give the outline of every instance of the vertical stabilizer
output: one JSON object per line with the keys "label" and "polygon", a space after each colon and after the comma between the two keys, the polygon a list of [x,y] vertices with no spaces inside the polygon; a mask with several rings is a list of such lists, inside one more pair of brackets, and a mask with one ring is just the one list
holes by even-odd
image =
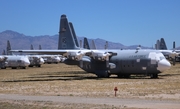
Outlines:
{"label": "vertical stabilizer", "polygon": [[160,41],[158,39],[156,43],[157,49],[158,51],[160,48]]}
{"label": "vertical stabilizer", "polygon": [[42,50],[42,48],[40,44],[39,46],[39,50]]}
{"label": "vertical stabilizer", "polygon": [[155,48],[157,51],[157,44],[155,44]]}
{"label": "vertical stabilizer", "polygon": [[3,49],[2,55],[6,55],[5,49],[4,51]]}
{"label": "vertical stabilizer", "polygon": [[167,50],[167,48],[164,38],[161,38],[159,44],[160,42],[159,47],[159,49],[162,50]]}
{"label": "vertical stabilizer", "polygon": [[76,46],[76,42],[75,42],[73,34],[71,29],[67,18],[66,19],[66,15],[61,15],[60,22],[59,34],[58,49],[78,49],[80,48]]}
{"label": "vertical stabilizer", "polygon": [[82,48],[82,40],[78,41],[80,42],[80,48]]}
{"label": "vertical stabilizer", "polygon": [[96,46],[94,40],[92,40],[92,49],[96,49]]}
{"label": "vertical stabilizer", "polygon": [[105,48],[106,49],[108,49],[108,41],[106,41]]}
{"label": "vertical stabilizer", "polygon": [[175,40],[173,43],[173,49],[177,48],[175,46]]}
{"label": "vertical stabilizer", "polygon": [[87,38],[85,37],[84,39],[83,48],[87,49],[91,49],[90,48]]}
{"label": "vertical stabilizer", "polygon": [[69,25],[71,29],[73,36],[73,37],[75,41],[76,46],[79,47],[79,45],[77,37],[72,23],[70,22],[69,21]]}
{"label": "vertical stabilizer", "polygon": [[30,50],[33,50],[34,49],[32,44],[31,43]]}
{"label": "vertical stabilizer", "polygon": [[10,53],[11,47],[10,42],[11,41],[7,40],[7,55],[12,55],[11,51]]}

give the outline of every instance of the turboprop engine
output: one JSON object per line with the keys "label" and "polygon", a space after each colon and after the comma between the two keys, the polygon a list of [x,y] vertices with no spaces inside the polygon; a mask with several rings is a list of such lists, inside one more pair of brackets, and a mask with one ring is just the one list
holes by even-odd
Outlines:
{"label": "turboprop engine", "polygon": [[1,56],[0,57],[0,61],[4,61],[6,58],[7,57]]}
{"label": "turboprop engine", "polygon": [[85,54],[81,51],[77,51],[79,52],[67,52],[66,56],[67,56],[68,59],[77,60],[75,61],[81,60],[84,55]]}
{"label": "turboprop engine", "polygon": [[92,50],[92,55],[93,59],[101,61],[109,61],[109,56],[111,56],[111,54],[107,52],[93,52]]}

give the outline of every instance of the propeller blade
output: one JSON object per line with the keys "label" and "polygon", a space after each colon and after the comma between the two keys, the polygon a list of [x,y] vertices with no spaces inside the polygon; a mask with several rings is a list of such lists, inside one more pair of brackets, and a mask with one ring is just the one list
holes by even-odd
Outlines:
{"label": "propeller blade", "polygon": [[109,68],[109,56],[107,56],[106,59],[106,67]]}

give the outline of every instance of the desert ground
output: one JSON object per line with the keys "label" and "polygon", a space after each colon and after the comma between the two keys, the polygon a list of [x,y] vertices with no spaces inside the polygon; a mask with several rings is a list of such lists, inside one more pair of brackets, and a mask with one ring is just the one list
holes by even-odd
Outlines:
{"label": "desert ground", "polygon": [[[98,108],[109,109],[117,109],[121,108],[130,109],[145,108],[149,109],[154,108],[178,109],[180,106],[180,64],[177,64],[167,71],[160,74],[158,79],[150,79],[150,77],[132,75],[131,78],[117,78],[114,74],[109,78],[97,78],[95,74],[87,73],[76,66],[71,66],[60,63],[58,64],[45,64],[40,68],[35,67],[31,68],[23,69],[13,69],[9,68],[5,69],[0,69],[0,109],[12,109],[16,108],[23,109],[39,109],[54,108],[52,109],[60,108],[64,109],[79,108],[94,109]],[[116,97],[114,90],[115,86],[119,89],[116,93]]]}

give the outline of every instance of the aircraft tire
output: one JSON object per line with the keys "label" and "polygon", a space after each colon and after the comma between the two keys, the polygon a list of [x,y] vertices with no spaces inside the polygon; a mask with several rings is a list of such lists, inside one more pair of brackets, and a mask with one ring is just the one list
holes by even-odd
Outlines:
{"label": "aircraft tire", "polygon": [[97,75],[98,78],[109,78],[110,76],[109,72],[107,75]]}
{"label": "aircraft tire", "polygon": [[22,67],[22,69],[26,69],[26,67]]}
{"label": "aircraft tire", "polygon": [[151,78],[153,79],[157,79],[158,78],[158,74],[151,74]]}
{"label": "aircraft tire", "polygon": [[125,76],[121,74],[116,75],[119,77],[117,78],[123,78]]}
{"label": "aircraft tire", "polygon": [[118,78],[130,78],[130,74],[120,74],[119,73]]}
{"label": "aircraft tire", "polygon": [[41,65],[37,65],[37,67],[41,67]]}
{"label": "aircraft tire", "polygon": [[12,67],[12,69],[17,69],[17,67]]}
{"label": "aircraft tire", "polygon": [[6,69],[6,67],[1,67],[1,69]]}

